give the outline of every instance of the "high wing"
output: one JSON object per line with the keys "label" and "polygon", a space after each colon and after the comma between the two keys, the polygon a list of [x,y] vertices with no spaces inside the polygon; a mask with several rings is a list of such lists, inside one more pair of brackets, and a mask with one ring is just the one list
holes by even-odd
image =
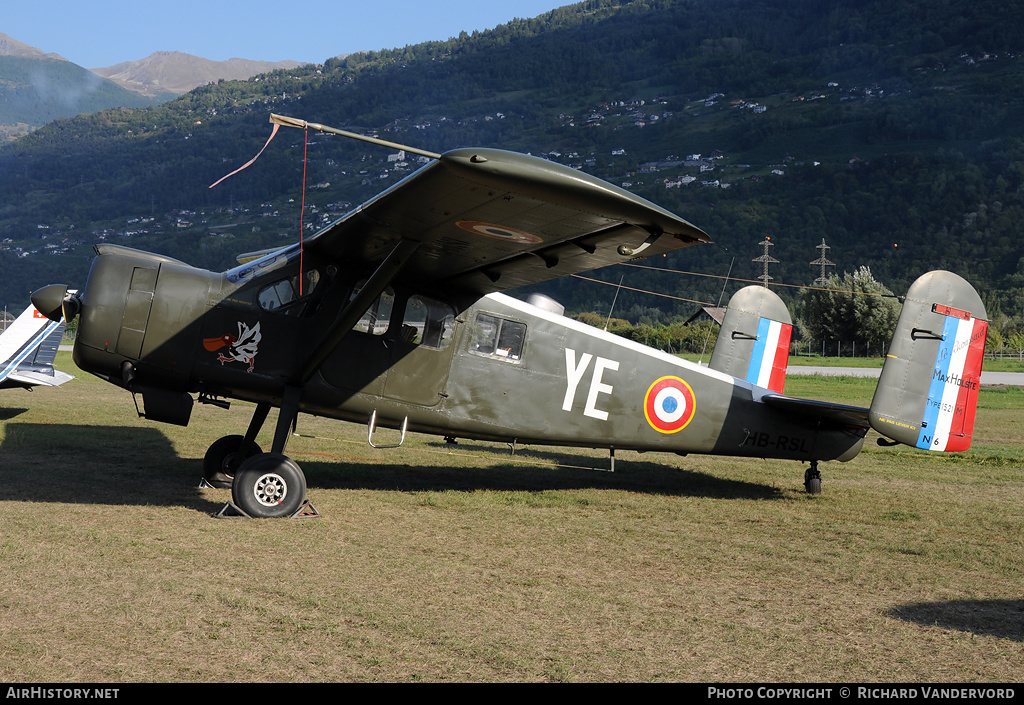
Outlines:
{"label": "high wing", "polygon": [[439,284],[480,294],[486,294],[653,255],[708,241],[708,235],[693,225],[654,204],[592,176],[540,158],[496,149],[457,149],[448,152],[312,237],[305,247],[334,259],[377,267],[401,242],[417,244],[402,268],[402,278]]}

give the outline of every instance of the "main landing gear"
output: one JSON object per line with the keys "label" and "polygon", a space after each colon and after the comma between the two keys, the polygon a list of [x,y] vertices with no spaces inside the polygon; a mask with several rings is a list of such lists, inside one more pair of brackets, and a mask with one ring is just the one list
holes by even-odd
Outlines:
{"label": "main landing gear", "polygon": [[232,483],[232,497],[234,504],[246,514],[255,518],[267,518],[290,517],[296,514],[302,507],[306,497],[306,480],[297,463],[286,456],[276,453],[263,453],[247,459],[239,468]]}
{"label": "main landing gear", "polygon": [[812,460],[810,466],[805,472],[805,481],[804,479],[805,488],[808,494],[817,495],[821,493],[821,484],[822,480],[820,472],[818,469],[818,460]]}
{"label": "main landing gear", "polygon": [[243,436],[239,435],[229,435],[221,438],[213,443],[208,450],[204,458],[203,471],[204,480],[212,487],[225,489],[231,488],[234,476],[244,461],[263,452],[261,448],[253,442],[247,445],[246,452],[242,452]]}
{"label": "main landing gear", "polygon": [[[212,443],[204,458],[204,480],[216,487],[231,487],[233,506],[246,516],[254,518],[277,518],[297,516],[307,504],[306,495],[307,486],[303,472],[296,462],[283,454],[285,444],[297,416],[298,408],[293,396],[286,393],[277,422],[272,450],[268,453],[263,452],[254,440],[268,415],[271,405],[263,403],[258,404],[245,436],[226,436]],[[223,509],[219,516],[226,515]]]}

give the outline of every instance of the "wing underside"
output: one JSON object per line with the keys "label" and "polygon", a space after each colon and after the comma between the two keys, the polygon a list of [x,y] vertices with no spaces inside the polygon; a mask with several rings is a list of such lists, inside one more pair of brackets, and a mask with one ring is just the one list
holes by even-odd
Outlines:
{"label": "wing underside", "polygon": [[29,306],[0,336],[0,388],[14,387],[56,386],[74,377],[53,369],[53,364],[65,327],[65,321],[51,321],[37,311],[33,306]]}
{"label": "wing underside", "polygon": [[704,232],[669,212],[620,188],[562,165],[526,155],[490,149],[463,149],[450,151],[311,238],[306,247],[337,260],[374,268],[403,240],[417,242],[417,249],[404,266],[402,277],[423,280],[485,294],[662,253],[710,240]]}

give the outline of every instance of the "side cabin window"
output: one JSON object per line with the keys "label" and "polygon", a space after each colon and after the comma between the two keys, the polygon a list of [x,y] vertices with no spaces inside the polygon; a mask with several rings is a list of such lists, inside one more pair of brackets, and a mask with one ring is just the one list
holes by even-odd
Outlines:
{"label": "side cabin window", "polygon": [[525,324],[500,317],[493,314],[479,313],[471,332],[469,351],[473,353],[485,356],[514,362],[521,359],[524,347],[527,328]]}
{"label": "side cabin window", "polygon": [[300,296],[300,274],[276,281],[262,288],[258,295],[259,305],[266,311],[281,311],[287,315],[298,315],[304,306],[292,307],[291,304],[307,297],[313,292],[320,280],[320,273],[316,270],[310,270],[301,275],[303,279]]}
{"label": "side cabin window", "polygon": [[[380,336],[388,331],[395,300],[395,293],[389,286],[368,308],[353,328],[354,331]],[[361,284],[353,290],[350,301],[354,299],[361,289]]]}
{"label": "side cabin window", "polygon": [[402,340],[408,343],[438,349],[445,349],[451,340],[454,328],[455,315],[453,309],[446,304],[426,296],[414,295],[408,299],[400,333]]}

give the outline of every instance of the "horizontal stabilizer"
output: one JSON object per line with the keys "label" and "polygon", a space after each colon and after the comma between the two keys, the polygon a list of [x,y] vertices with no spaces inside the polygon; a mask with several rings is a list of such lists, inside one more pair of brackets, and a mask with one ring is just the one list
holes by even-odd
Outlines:
{"label": "horizontal stabilizer", "polygon": [[839,425],[867,429],[869,425],[868,416],[869,409],[830,402],[796,398],[772,394],[766,394],[760,399],[764,403],[783,412],[809,417],[819,421],[824,420]]}
{"label": "horizontal stabilizer", "polygon": [[935,451],[961,451],[969,448],[972,438],[988,324],[986,311],[980,297],[970,284],[957,275],[944,271],[934,271],[921,276],[909,289],[870,409],[871,426],[878,432],[904,444]]}
{"label": "horizontal stabilizer", "polygon": [[781,394],[784,388],[792,329],[792,320],[785,304],[775,293],[762,286],[748,286],[735,293],[730,300],[709,365],[711,369],[739,378]]}

